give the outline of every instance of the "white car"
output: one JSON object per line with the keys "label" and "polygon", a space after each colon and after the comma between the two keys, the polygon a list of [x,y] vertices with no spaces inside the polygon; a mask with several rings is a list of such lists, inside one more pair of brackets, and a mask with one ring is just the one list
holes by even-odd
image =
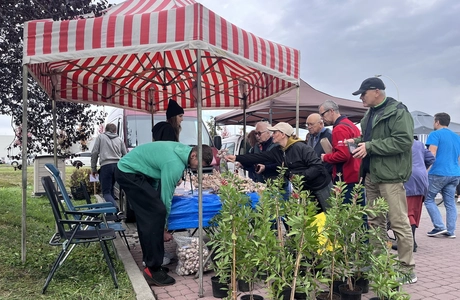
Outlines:
{"label": "white car", "polygon": [[78,168],[83,167],[81,166],[91,167],[91,152],[87,151],[89,152],[80,152],[76,153],[73,157],[67,160],[66,164],[68,164],[70,161],[70,165],[71,165]]}

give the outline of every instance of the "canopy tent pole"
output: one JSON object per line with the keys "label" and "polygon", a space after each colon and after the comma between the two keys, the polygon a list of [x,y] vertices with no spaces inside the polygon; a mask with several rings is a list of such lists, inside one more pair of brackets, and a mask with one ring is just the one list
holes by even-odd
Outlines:
{"label": "canopy tent pole", "polygon": [[[243,140],[242,138],[243,148],[244,154],[247,153],[246,144],[246,125],[247,127],[246,121],[247,97],[246,86],[244,82],[242,81],[240,81],[239,86],[239,90],[242,95],[243,105],[243,136],[242,134]],[[240,153],[235,153],[235,155],[238,155]]]}
{"label": "canopy tent pole", "polygon": [[300,97],[300,81],[297,86],[296,93],[296,136],[299,137],[299,115]]}
{"label": "canopy tent pole", "polygon": [[[151,129],[152,131],[154,126],[154,103],[153,98],[154,100],[153,93],[156,91],[152,88],[150,88],[149,91],[149,100],[151,107],[150,112],[151,110]],[[154,141],[153,136],[153,131],[151,137],[152,141]]]}
{"label": "canopy tent pole", "polygon": [[54,159],[54,165],[58,168],[57,149],[57,123],[56,108],[55,89],[53,86],[52,97],[52,107],[53,127],[53,137],[54,147],[53,151]]}
{"label": "canopy tent pole", "polygon": [[269,120],[270,126],[273,126],[272,113],[273,115],[272,104],[272,100],[270,100],[269,116]]}
{"label": "canopy tent pole", "polygon": [[27,121],[28,117],[27,113],[28,103],[28,74],[27,65],[23,65],[23,103],[22,126],[22,189],[22,220],[21,243],[21,259],[24,264],[26,260],[26,227],[27,193],[27,154],[28,138],[27,134],[28,130],[28,125]]}
{"label": "canopy tent pole", "polygon": [[195,82],[196,96],[195,100],[197,107],[197,121],[198,143],[198,201],[198,207],[199,239],[199,293],[198,295],[200,298],[204,296],[203,283],[203,272],[204,268],[203,263],[203,250],[204,246],[203,237],[203,214],[202,181],[203,170],[202,169],[202,103],[202,92],[201,85],[202,87],[201,76],[201,50],[197,48],[196,52],[197,58],[197,77]]}

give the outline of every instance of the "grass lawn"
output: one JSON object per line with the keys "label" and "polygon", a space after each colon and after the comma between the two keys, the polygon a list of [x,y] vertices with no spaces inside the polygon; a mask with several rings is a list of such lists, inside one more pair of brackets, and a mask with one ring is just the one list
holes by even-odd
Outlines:
{"label": "grass lawn", "polygon": [[[55,231],[55,224],[50,205],[47,197],[32,197],[33,187],[33,166],[28,167],[27,207],[26,262],[21,262],[21,231],[22,197],[21,190],[22,172],[13,170],[10,165],[0,165],[0,202],[4,211],[0,214],[0,299],[135,299],[135,294],[121,261],[114,261],[120,288],[115,289],[110,274],[99,245],[95,244],[89,247],[82,245],[76,247],[61,267],[56,272],[47,290],[46,294],[42,296],[41,291],[51,266],[61,248],[48,245],[49,240]],[[66,178],[68,179],[74,168],[66,166]]]}

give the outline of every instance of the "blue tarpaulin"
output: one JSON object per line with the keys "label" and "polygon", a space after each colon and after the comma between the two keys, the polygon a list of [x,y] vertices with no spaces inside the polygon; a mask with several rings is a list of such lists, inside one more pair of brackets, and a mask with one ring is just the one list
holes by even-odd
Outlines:
{"label": "blue tarpaulin", "polygon": [[[171,210],[168,221],[168,230],[176,230],[183,229],[198,228],[198,194],[196,193],[193,195],[188,195],[174,196],[172,200]],[[204,191],[203,192],[203,227],[207,227],[210,219],[219,212],[222,206],[219,195]],[[251,200],[252,206],[254,209],[259,200],[259,197],[257,193],[250,193],[248,195]]]}

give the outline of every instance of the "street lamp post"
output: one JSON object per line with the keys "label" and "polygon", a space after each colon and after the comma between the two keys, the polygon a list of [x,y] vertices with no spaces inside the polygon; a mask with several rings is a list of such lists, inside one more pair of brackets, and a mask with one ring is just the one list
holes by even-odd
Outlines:
{"label": "street lamp post", "polygon": [[397,100],[400,101],[402,100],[399,97],[399,90],[397,85],[394,80],[390,77],[386,75],[378,74],[376,75],[374,76],[377,77],[382,77],[382,76],[387,78],[391,80],[395,86],[396,87],[397,95]]}

